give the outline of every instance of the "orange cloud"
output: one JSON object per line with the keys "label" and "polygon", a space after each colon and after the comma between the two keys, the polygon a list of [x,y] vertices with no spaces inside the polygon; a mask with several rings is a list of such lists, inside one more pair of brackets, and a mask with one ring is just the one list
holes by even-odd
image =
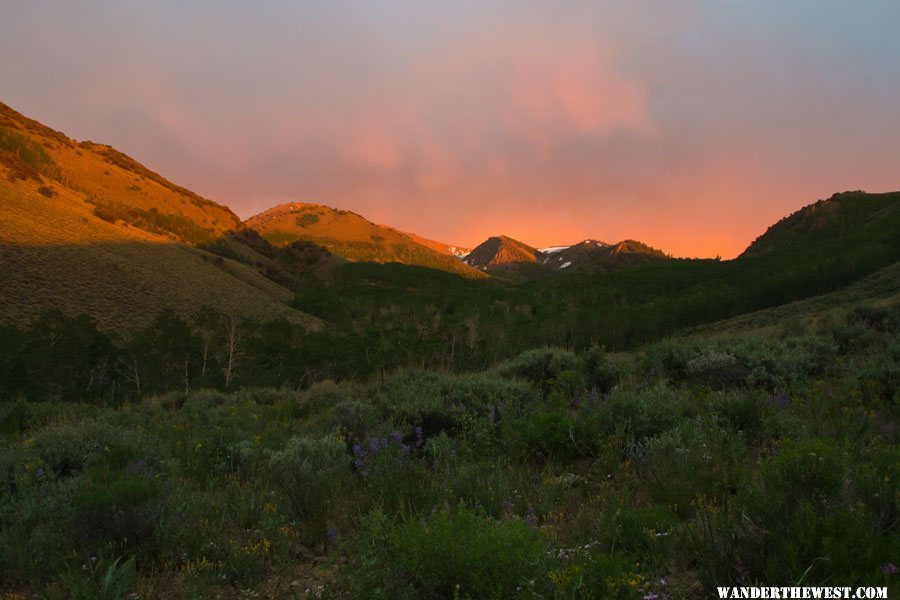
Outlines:
{"label": "orange cloud", "polygon": [[[506,233],[534,245],[559,244],[590,237],[612,241],[634,237],[680,256],[734,256],[774,221],[806,203],[844,189],[897,189],[896,157],[900,155],[900,124],[895,103],[900,91],[900,44],[889,25],[900,18],[900,9],[877,3],[834,11],[767,0],[723,6],[718,3],[527,2],[425,3],[402,0],[380,3],[293,3],[231,4],[217,12],[137,2],[101,14],[48,1],[23,4],[9,15],[9,35],[0,36],[0,53],[29,59],[0,63],[0,80],[12,82],[5,102],[75,136],[110,143],[182,185],[228,205],[246,217],[284,200],[313,201],[353,210],[380,222],[460,245],[474,245],[493,234]],[[248,30],[248,18],[262,25]]]}

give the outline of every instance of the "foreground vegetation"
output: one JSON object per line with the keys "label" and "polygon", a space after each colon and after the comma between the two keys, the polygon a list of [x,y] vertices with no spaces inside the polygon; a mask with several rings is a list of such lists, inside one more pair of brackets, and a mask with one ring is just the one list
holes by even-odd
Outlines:
{"label": "foreground vegetation", "polygon": [[715,584],[893,585],[900,541],[900,404],[900,307],[861,307],[812,329],[784,324],[776,335],[662,342],[628,354],[609,354],[596,347],[577,354],[551,347],[531,350],[479,373],[456,373],[405,369],[365,381],[321,381],[305,389],[250,387],[230,392],[190,389],[112,405],[105,392],[92,403],[34,402],[24,395],[0,405],[0,586],[10,593],[43,594],[50,598],[123,598],[128,590],[142,597],[289,597],[654,598],[704,597]]}

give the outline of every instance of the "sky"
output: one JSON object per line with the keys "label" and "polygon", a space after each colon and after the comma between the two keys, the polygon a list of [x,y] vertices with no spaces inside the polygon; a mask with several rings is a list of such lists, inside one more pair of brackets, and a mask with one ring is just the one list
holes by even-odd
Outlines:
{"label": "sky", "polygon": [[177,183],[230,207],[243,219],[282,202],[314,202],[351,210],[379,223],[457,245],[472,247],[491,235],[505,234],[538,247],[595,239],[639,239],[676,256],[735,257],[769,225],[802,206],[844,190],[900,190],[900,3],[893,0],[723,0],[695,1],[455,0],[190,1],[3,0],[0,14],[0,101],[72,137],[110,144]]}

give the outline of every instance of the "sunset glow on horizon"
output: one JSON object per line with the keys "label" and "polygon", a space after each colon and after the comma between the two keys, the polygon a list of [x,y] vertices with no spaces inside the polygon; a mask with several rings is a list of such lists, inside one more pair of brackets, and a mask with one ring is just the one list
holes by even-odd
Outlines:
{"label": "sunset glow on horizon", "polygon": [[574,243],[589,237],[609,242],[635,238],[675,256],[734,258],[769,225],[806,204],[844,190],[886,191],[900,189],[900,120],[895,118],[900,91],[900,3],[813,1],[579,2],[513,1],[441,3],[398,0],[379,2],[165,2],[143,3],[12,0],[2,11],[0,77],[4,83],[0,102],[74,137],[110,144],[178,184],[226,205],[244,219],[282,202],[314,202],[357,212],[374,222],[460,246],[472,246],[501,233],[537,247]]}

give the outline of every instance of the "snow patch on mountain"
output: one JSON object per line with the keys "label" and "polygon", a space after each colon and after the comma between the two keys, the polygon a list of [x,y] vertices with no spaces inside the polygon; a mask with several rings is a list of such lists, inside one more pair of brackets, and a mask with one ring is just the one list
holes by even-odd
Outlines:
{"label": "snow patch on mountain", "polygon": [[570,248],[572,246],[550,246],[552,247],[540,248],[539,251],[545,254],[550,254],[559,252],[566,249]]}

